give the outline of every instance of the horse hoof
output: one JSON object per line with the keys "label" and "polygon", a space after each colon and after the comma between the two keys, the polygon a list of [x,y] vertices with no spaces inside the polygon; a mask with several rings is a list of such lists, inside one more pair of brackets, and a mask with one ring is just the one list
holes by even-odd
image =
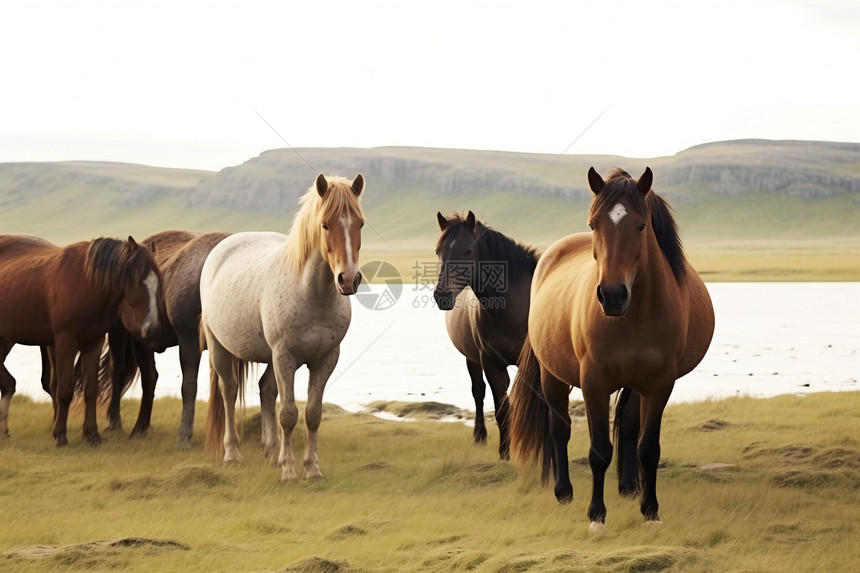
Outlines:
{"label": "horse hoof", "polygon": [[63,435],[56,438],[56,447],[59,448],[64,447],[68,447],[68,441],[66,436],[64,435]]}
{"label": "horse hoof", "polygon": [[608,531],[605,523],[597,521],[591,521],[589,528],[589,533],[593,535],[600,535],[604,534]]}
{"label": "horse hoof", "polygon": [[86,439],[87,443],[91,446],[98,446],[102,443],[102,439],[98,433],[87,436]]}
{"label": "horse hoof", "polygon": [[176,447],[177,449],[186,451],[191,449],[191,440],[189,439],[184,439],[180,438],[176,443]]}
{"label": "horse hoof", "polygon": [[294,469],[290,468],[283,468],[281,478],[282,481],[292,481],[297,480],[297,475]]}
{"label": "horse hoof", "polygon": [[653,519],[655,520],[646,520],[644,523],[645,527],[652,529],[658,529],[662,527],[663,523],[662,521],[658,519]]}
{"label": "horse hoof", "polygon": [[305,478],[306,480],[316,482],[321,482],[326,481],[324,477],[321,473],[317,472],[315,473],[307,472]]}
{"label": "horse hoof", "polygon": [[557,500],[560,505],[564,505],[570,503],[573,498],[573,494],[572,487],[569,483],[566,487],[555,487],[555,495]]}

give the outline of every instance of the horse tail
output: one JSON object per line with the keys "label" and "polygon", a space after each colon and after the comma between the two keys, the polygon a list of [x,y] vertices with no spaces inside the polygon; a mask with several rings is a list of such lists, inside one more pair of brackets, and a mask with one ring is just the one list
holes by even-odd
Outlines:
{"label": "horse tail", "polygon": [[517,362],[518,369],[512,389],[508,396],[510,407],[510,447],[512,459],[522,466],[528,466],[538,462],[541,466],[541,480],[544,485],[548,483],[553,467],[552,443],[549,433],[549,408],[541,388],[540,366],[527,336]]}
{"label": "horse tail", "polygon": [[643,485],[642,469],[638,454],[639,420],[639,395],[630,388],[623,388],[618,397],[616,402],[614,422],[614,436],[618,454],[617,459],[617,469],[619,484],[619,493],[624,496],[634,496],[641,493]]}
{"label": "horse tail", "polygon": [[215,454],[222,458],[224,454],[224,446],[223,442],[225,425],[226,424],[223,398],[220,391],[218,375],[213,367],[210,359],[210,394],[207,420],[206,441],[206,450]]}

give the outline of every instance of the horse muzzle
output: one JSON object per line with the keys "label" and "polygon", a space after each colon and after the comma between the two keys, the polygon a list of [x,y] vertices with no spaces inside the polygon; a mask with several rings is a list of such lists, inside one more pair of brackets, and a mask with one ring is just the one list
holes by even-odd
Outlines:
{"label": "horse muzzle", "polygon": [[623,316],[627,311],[630,300],[630,292],[625,284],[611,286],[597,285],[597,298],[607,316]]}
{"label": "horse muzzle", "polygon": [[434,299],[439,309],[445,311],[452,310],[454,306],[454,302],[455,298],[452,292],[440,290],[437,288],[434,292]]}
{"label": "horse muzzle", "polygon": [[351,280],[342,272],[337,275],[337,289],[339,293],[346,296],[355,294],[362,281],[362,273],[358,270],[353,276]]}

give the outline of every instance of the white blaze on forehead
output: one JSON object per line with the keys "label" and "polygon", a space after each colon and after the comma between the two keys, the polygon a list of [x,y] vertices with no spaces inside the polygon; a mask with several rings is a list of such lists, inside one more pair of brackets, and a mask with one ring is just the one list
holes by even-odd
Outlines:
{"label": "white blaze on forehead", "polygon": [[143,282],[149,294],[150,301],[149,312],[143,323],[144,331],[147,326],[157,326],[158,320],[157,292],[158,286],[158,277],[154,272],[150,272],[146,279]]}
{"label": "white blaze on forehead", "polygon": [[354,266],[354,262],[352,259],[352,255],[350,230],[352,223],[352,221],[349,216],[343,216],[339,219],[344,228],[345,240],[345,247],[347,258],[347,268],[351,268]]}
{"label": "white blaze on forehead", "polygon": [[619,223],[627,214],[626,208],[622,204],[618,203],[613,208],[608,214],[612,222],[616,225],[620,224]]}

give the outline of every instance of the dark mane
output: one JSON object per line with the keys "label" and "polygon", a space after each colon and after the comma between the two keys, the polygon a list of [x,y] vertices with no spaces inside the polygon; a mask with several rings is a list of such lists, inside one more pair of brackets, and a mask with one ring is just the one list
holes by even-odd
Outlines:
{"label": "dark mane", "polygon": [[683,283],[686,277],[687,263],[677,225],[667,202],[652,190],[644,197],[639,190],[635,180],[624,170],[616,168],[610,174],[603,189],[593,199],[590,216],[593,218],[606,212],[623,199],[638,213],[644,216],[650,210],[650,225],[678,283]]}
{"label": "dark mane", "polygon": [[[494,261],[502,261],[507,262],[512,278],[526,274],[530,277],[534,272],[539,256],[535,249],[517,242],[498,231],[476,220],[476,227],[477,243],[483,246],[487,253],[487,260]],[[446,243],[459,232],[467,220],[459,214],[455,215],[448,217],[448,225],[441,235],[436,246],[437,252]]]}
{"label": "dark mane", "polygon": [[90,242],[87,252],[85,264],[86,274],[91,283],[107,290],[114,294],[119,294],[131,286],[143,280],[150,272],[155,270],[155,266],[147,248],[139,246],[134,246],[129,242],[111,238],[99,238]]}

